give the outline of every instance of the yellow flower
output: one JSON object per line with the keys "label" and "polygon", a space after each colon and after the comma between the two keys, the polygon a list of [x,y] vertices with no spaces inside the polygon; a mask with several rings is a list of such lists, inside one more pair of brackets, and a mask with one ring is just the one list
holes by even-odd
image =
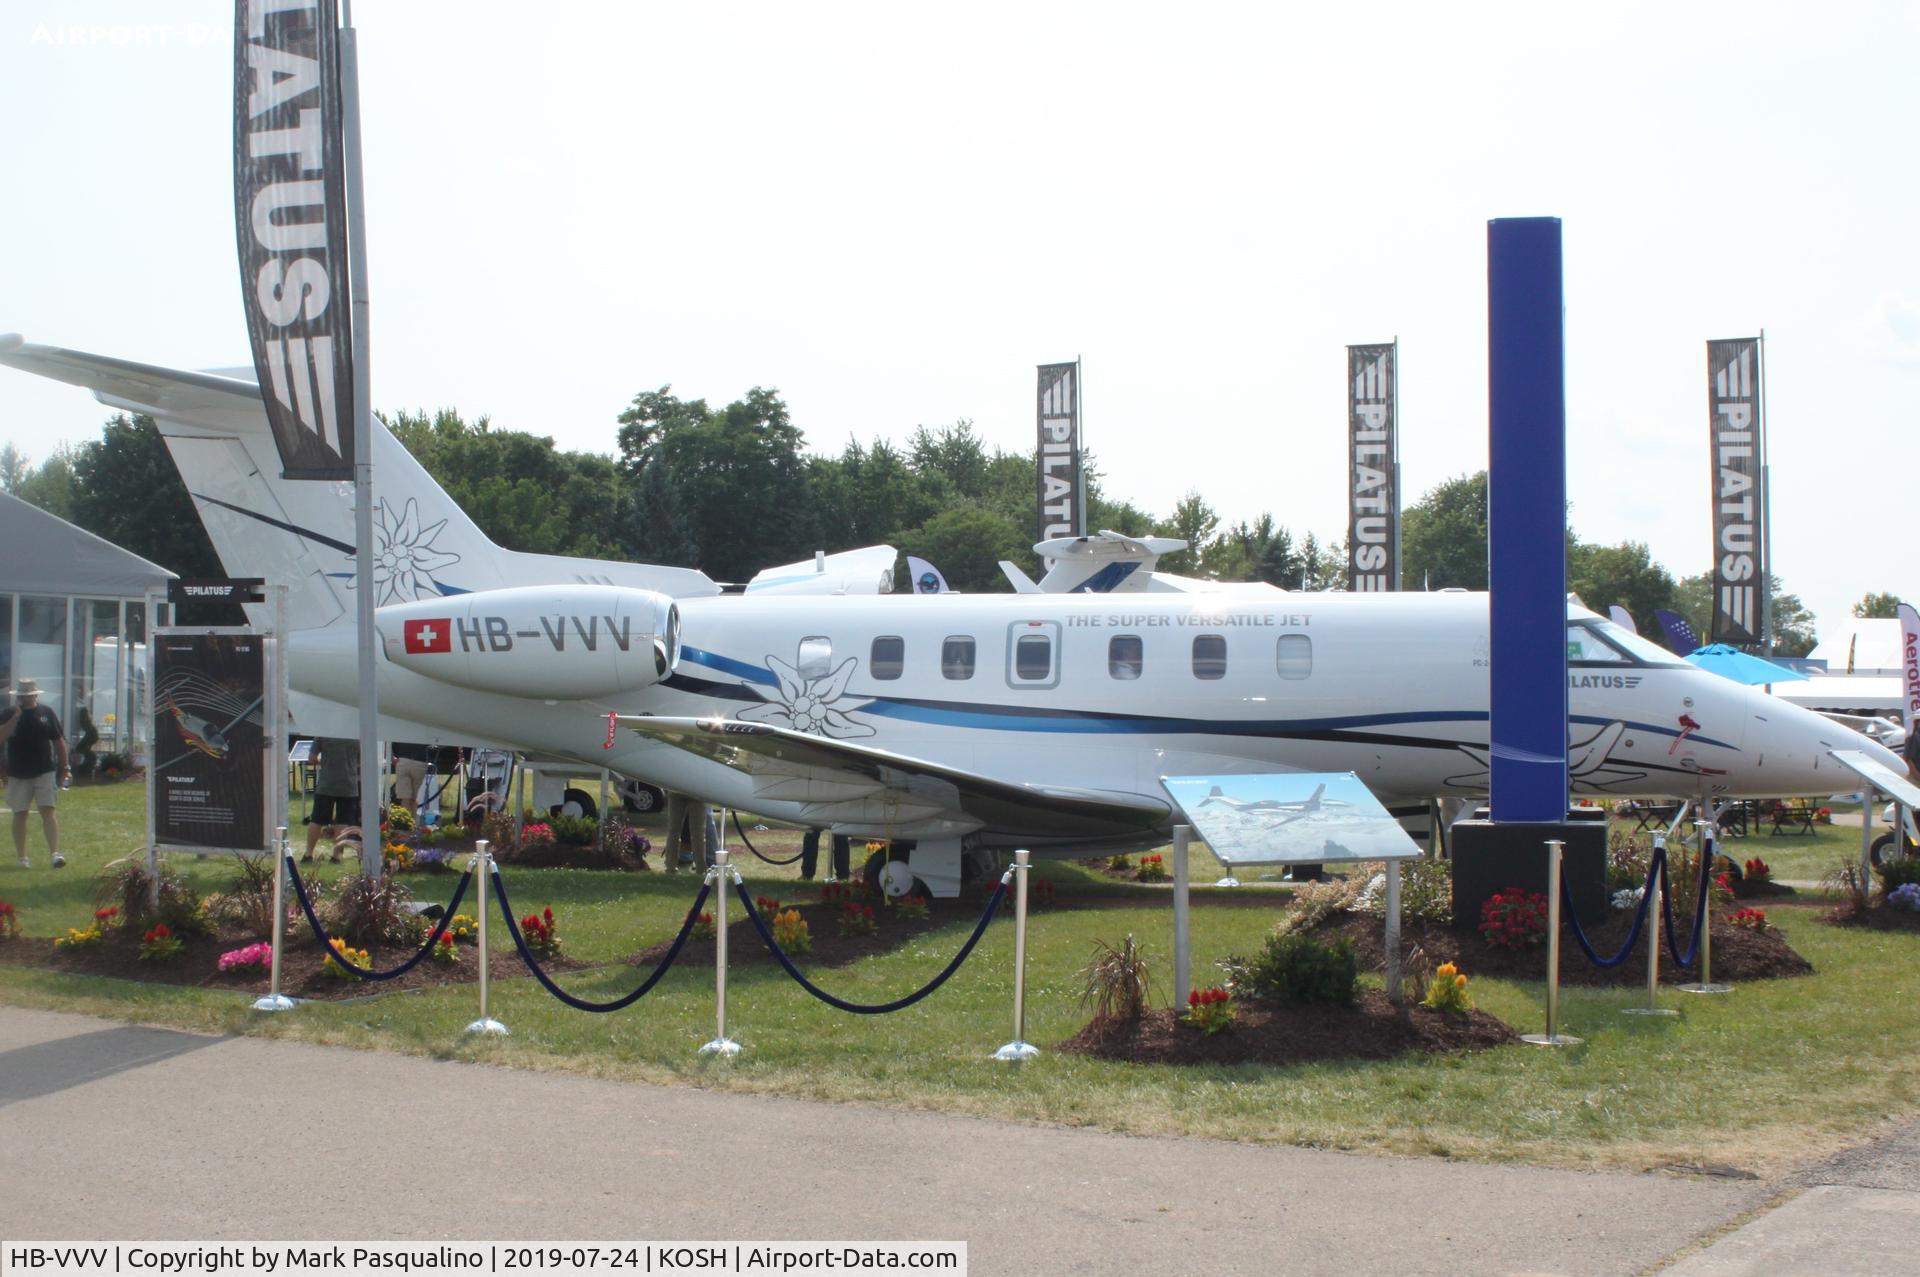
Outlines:
{"label": "yellow flower", "polygon": [[1451,963],[1443,963],[1437,970],[1437,974],[1447,978],[1455,975],[1457,971],[1457,967]]}
{"label": "yellow flower", "polygon": [[1467,985],[1467,978],[1463,975],[1456,975],[1454,982],[1456,987],[1463,988]]}

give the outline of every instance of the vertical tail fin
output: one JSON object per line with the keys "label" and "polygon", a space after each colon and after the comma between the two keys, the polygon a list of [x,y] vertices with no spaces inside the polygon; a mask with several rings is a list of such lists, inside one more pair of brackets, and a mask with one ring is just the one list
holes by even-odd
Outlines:
{"label": "vertical tail fin", "polygon": [[[0,363],[89,389],[104,405],[154,417],[228,574],[288,584],[290,627],[308,629],[353,623],[353,591],[358,588],[352,484],[284,479],[256,384],[242,377],[166,369],[21,341],[13,336],[0,341]],[[373,425],[372,460],[376,477],[373,584],[378,605],[507,586],[577,581],[655,589],[682,597],[717,593],[717,587],[698,571],[512,552],[493,544],[378,420]]]}

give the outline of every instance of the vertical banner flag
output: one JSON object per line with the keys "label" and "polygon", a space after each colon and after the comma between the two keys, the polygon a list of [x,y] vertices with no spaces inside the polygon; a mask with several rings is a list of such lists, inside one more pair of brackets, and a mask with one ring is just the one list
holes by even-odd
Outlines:
{"label": "vertical banner flag", "polygon": [[1078,387],[1078,362],[1038,366],[1038,450],[1037,482],[1039,540],[1085,535]]}
{"label": "vertical banner flag", "polygon": [[[1912,605],[1902,602],[1896,607],[1901,633],[1900,655],[1903,678],[1903,725],[1910,734],[1915,730],[1916,719],[1920,719],[1920,615]],[[1851,654],[1848,668],[1851,673]]]}
{"label": "vertical banner flag", "polygon": [[1397,436],[1397,348],[1396,344],[1348,346],[1350,425],[1350,502],[1347,544],[1347,588],[1352,591],[1391,591],[1399,589],[1399,500]]}
{"label": "vertical banner flag", "polygon": [[285,476],[291,479],[351,479],[353,475],[353,381],[336,0],[236,0],[234,107],[234,195],[240,271],[255,368]]}
{"label": "vertical banner flag", "polygon": [[258,852],[267,846],[267,820],[264,647],[258,635],[168,633],[154,636],[152,772],[155,840],[165,846]]}
{"label": "vertical banner flag", "polygon": [[1761,373],[1758,337],[1708,342],[1713,509],[1713,610],[1709,641],[1753,646],[1764,642],[1762,591],[1766,589],[1766,573],[1761,458]]}

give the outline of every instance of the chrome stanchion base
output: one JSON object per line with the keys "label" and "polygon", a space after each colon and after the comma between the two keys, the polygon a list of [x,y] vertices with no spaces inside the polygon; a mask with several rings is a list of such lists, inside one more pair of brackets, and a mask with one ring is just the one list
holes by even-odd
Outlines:
{"label": "chrome stanchion base", "polygon": [[1682,992],[1701,994],[1727,994],[1733,991],[1732,986],[1719,983],[1689,983],[1676,986]]}
{"label": "chrome stanchion base", "polygon": [[1667,1017],[1678,1017],[1681,1013],[1675,1009],[1652,1007],[1632,1007],[1623,1009],[1622,1013],[1629,1015]]}
{"label": "chrome stanchion base", "polygon": [[716,1055],[726,1058],[730,1058],[738,1054],[742,1049],[739,1043],[729,1038],[720,1037],[703,1044],[697,1052],[701,1055]]}
{"label": "chrome stanchion base", "polygon": [[1238,887],[1242,885],[1239,879],[1231,875],[1228,875],[1218,880],[1214,885],[1217,887]]}
{"label": "chrome stanchion base", "polygon": [[1541,1034],[1522,1035],[1521,1040],[1526,1043],[1539,1046],[1560,1047],[1568,1047],[1582,1045],[1585,1039],[1569,1035],[1557,1034],[1550,1036]]}
{"label": "chrome stanchion base", "polygon": [[256,999],[251,1005],[252,1010],[260,1012],[279,1012],[293,1009],[296,1004],[293,999],[283,994],[269,994]]}
{"label": "chrome stanchion base", "polygon": [[485,1018],[472,1022],[466,1026],[465,1032],[469,1034],[480,1034],[502,1036],[509,1036],[509,1031],[503,1023],[491,1018]]}
{"label": "chrome stanchion base", "polygon": [[1040,1049],[1019,1039],[1005,1045],[994,1052],[991,1058],[1003,1061],[1019,1061],[1033,1058],[1041,1054]]}

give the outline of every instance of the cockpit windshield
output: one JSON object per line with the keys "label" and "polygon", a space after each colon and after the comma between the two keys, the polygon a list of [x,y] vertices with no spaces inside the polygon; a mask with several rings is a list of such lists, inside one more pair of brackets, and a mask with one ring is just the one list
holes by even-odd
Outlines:
{"label": "cockpit windshield", "polygon": [[[1595,617],[1571,622],[1568,628],[1569,660],[1608,661],[1620,659],[1618,655],[1597,650],[1602,646],[1593,641],[1596,636],[1630,659],[1644,664],[1669,667],[1686,666],[1687,662],[1646,639],[1606,620]],[[1574,656],[1575,643],[1584,637],[1586,646],[1595,650],[1582,656]]]}

